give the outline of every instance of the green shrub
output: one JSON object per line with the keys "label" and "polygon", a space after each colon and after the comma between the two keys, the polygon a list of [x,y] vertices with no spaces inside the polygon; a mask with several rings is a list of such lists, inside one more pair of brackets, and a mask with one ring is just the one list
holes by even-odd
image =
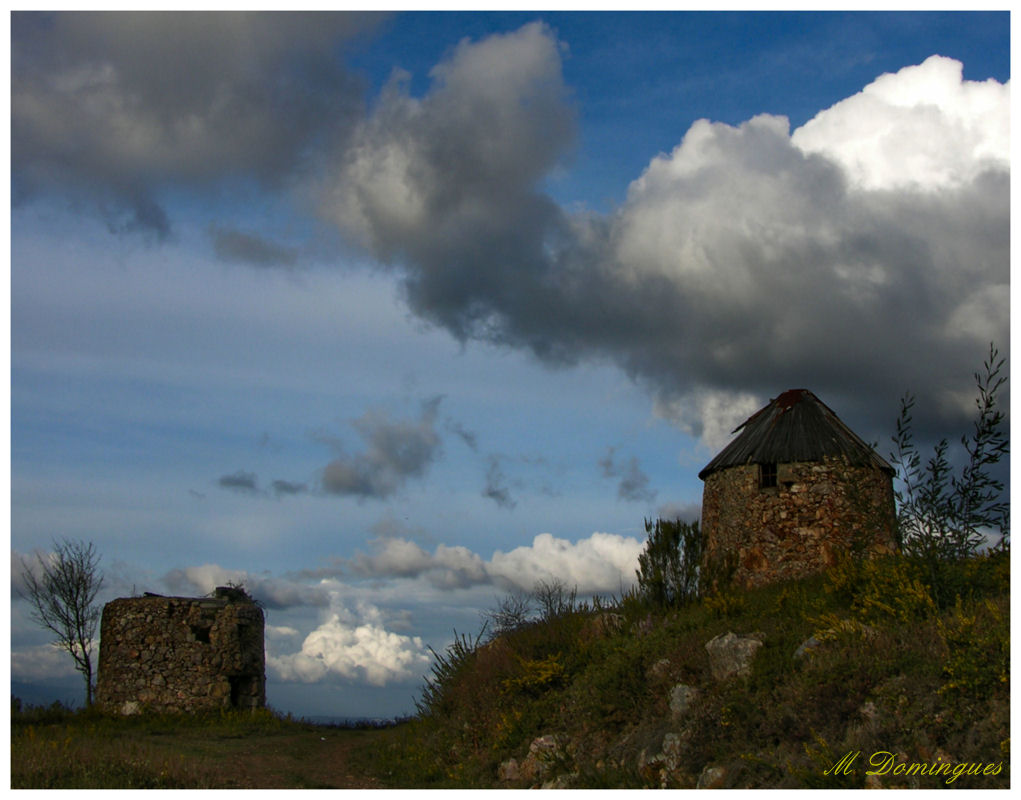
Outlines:
{"label": "green shrub", "polygon": [[565,675],[565,671],[561,652],[536,660],[519,659],[519,669],[518,673],[502,681],[502,685],[505,691],[510,693],[524,692],[534,694],[539,694],[548,689],[561,683]]}
{"label": "green shrub", "polygon": [[746,610],[746,600],[744,596],[733,591],[706,596],[702,602],[703,606],[716,616],[721,618],[737,616]]}
{"label": "green shrub", "polygon": [[929,617],[935,613],[936,607],[929,587],[924,580],[925,574],[919,562],[900,556],[861,560],[847,556],[827,573],[826,591],[835,595],[849,605],[854,620],[862,624],[869,625],[881,622],[911,623]]}
{"label": "green shrub", "polygon": [[909,394],[904,396],[893,439],[895,447],[890,459],[897,472],[898,486],[896,490],[898,535],[903,551],[924,563],[934,598],[941,607],[947,607],[956,595],[956,587],[946,584],[947,564],[973,557],[985,543],[988,530],[999,530],[1000,537],[997,547],[1006,551],[1009,544],[1009,500],[1004,493],[1004,484],[993,468],[1010,452],[1004,414],[998,406],[997,394],[1007,379],[1000,374],[1004,364],[994,345],[990,344],[989,356],[983,365],[983,373],[975,373],[978,396],[976,400],[977,413],[972,434],[960,437],[965,457],[959,476],[953,475],[946,438],[936,444],[933,455],[924,465],[913,440],[911,410],[916,400]]}
{"label": "green shrub", "polygon": [[956,699],[966,699],[974,702],[987,701],[997,687],[1009,688],[1010,660],[1009,621],[997,603],[988,599],[967,607],[959,597],[954,609],[947,619],[939,621],[939,632],[948,652],[942,670],[943,682],[939,690],[940,694]]}
{"label": "green shrub", "polygon": [[430,647],[434,662],[431,668],[432,677],[428,678],[422,692],[422,697],[416,704],[420,714],[436,713],[442,711],[449,693],[459,677],[467,670],[474,657],[484,633],[484,629],[475,638],[464,634],[459,635],[454,630],[454,640],[441,655]]}
{"label": "green shrub", "polygon": [[682,605],[696,598],[700,590],[699,572],[706,541],[704,533],[700,530],[698,521],[690,522],[659,520],[654,523],[649,520],[645,520],[645,528],[648,538],[645,549],[639,556],[639,568],[637,572],[638,586],[642,594],[650,604],[661,607]]}

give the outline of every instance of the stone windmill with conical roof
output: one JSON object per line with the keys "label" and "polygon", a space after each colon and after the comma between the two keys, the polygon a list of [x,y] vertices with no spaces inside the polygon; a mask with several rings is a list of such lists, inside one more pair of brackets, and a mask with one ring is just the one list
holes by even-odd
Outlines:
{"label": "stone windmill with conical roof", "polygon": [[698,475],[704,482],[702,526],[706,539],[706,563],[730,563],[735,582],[749,587],[803,576],[832,566],[842,551],[868,556],[896,551],[893,468],[839,419],[835,413],[806,388],[785,391],[735,429],[738,434]]}

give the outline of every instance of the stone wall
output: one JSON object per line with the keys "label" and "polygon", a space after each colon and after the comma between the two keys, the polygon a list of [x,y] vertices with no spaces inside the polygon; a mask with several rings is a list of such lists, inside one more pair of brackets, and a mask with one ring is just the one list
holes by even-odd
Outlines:
{"label": "stone wall", "polygon": [[895,551],[893,487],[889,473],[869,467],[850,466],[842,460],[828,459],[822,462],[777,464],[777,487],[760,488],[760,467],[755,464],[726,468],[705,477],[701,524],[707,536],[707,559],[718,561],[727,557],[736,559],[734,578],[739,585],[753,586],[807,575],[832,565],[841,551],[852,551],[862,544],[866,553],[873,554]]}
{"label": "stone wall", "polygon": [[96,701],[103,709],[123,713],[135,713],[145,710],[164,712],[259,708],[265,705],[264,615],[260,608],[238,589],[220,588],[214,597],[196,598],[148,596],[116,599],[103,607]]}

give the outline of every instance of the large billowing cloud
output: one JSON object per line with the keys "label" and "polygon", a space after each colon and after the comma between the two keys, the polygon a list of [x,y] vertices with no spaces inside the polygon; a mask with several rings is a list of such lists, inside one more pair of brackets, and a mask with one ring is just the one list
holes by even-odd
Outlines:
{"label": "large billowing cloud", "polygon": [[428,665],[430,660],[422,640],[386,630],[375,609],[361,607],[356,615],[343,609],[335,610],[314,630],[305,637],[298,652],[281,655],[267,654],[267,666],[282,680],[310,683],[337,677],[378,686],[419,678]]}
{"label": "large billowing cloud", "polygon": [[[909,389],[919,396],[915,423],[922,429],[958,428],[970,408],[971,376],[993,339],[1006,354],[1009,331],[1009,83],[965,81],[960,63],[938,56],[883,76],[792,132],[786,118],[761,114],[735,127],[702,119],[691,125],[671,152],[653,156],[614,213],[561,209],[545,191],[545,183],[571,154],[576,116],[560,63],[565,48],[541,22],[457,46],[431,70],[429,91],[413,95],[408,75],[398,72],[366,111],[359,88],[339,64],[337,47],[373,21],[353,14],[15,14],[12,21],[12,176],[16,199],[38,189],[67,191],[106,211],[113,227],[167,232],[171,223],[159,201],[166,188],[222,186],[225,179],[294,189],[347,238],[396,271],[411,311],[462,340],[480,339],[530,351],[551,365],[590,359],[614,362],[649,390],[658,412],[715,448],[749,412],[783,389],[805,385],[870,435],[889,432],[900,394]],[[292,268],[300,250],[227,224],[209,230],[222,258]],[[385,496],[398,486],[401,472],[342,458],[324,472],[323,487],[364,497]],[[503,485],[490,482],[493,500],[504,501]]]}
{"label": "large billowing cloud", "polygon": [[537,535],[530,545],[516,548],[508,552],[496,551],[488,561],[466,548],[440,545],[431,554],[408,539],[378,539],[371,554],[360,554],[347,563],[339,562],[338,574],[348,565],[354,575],[366,577],[396,579],[422,577],[435,588],[449,590],[481,585],[493,585],[505,590],[532,590],[539,581],[559,580],[583,594],[613,593],[634,583],[638,557],[646,543],[632,537],[596,532],[586,539],[571,542],[546,533]]}
{"label": "large billowing cloud", "polygon": [[855,186],[877,190],[915,187],[928,190],[966,185],[988,171],[1001,171],[1009,168],[1010,136],[1009,87],[990,79],[982,83],[962,80],[962,63],[934,55],[920,65],[906,67],[895,74],[882,75],[857,94],[820,113],[794,133],[791,140],[802,152],[823,154],[840,164]]}
{"label": "large billowing cloud", "polygon": [[299,168],[312,149],[342,136],[361,109],[360,86],[337,65],[336,46],[375,23],[369,15],[182,12],[93,12],[56,14],[22,13],[12,14],[11,146],[15,196],[43,189],[70,192],[104,208],[113,227],[146,229],[165,236],[171,223],[159,202],[159,191],[184,185],[208,186],[218,179],[252,177],[275,185]]}
{"label": "large billowing cloud", "polygon": [[633,584],[639,555],[644,548],[645,542],[632,537],[596,532],[589,537],[573,543],[546,533],[536,536],[530,546],[522,546],[505,553],[498,551],[492,557],[488,571],[497,578],[497,583],[507,588],[534,589],[536,582],[558,578],[570,587],[577,587],[579,594],[614,593]]}
{"label": "large billowing cloud", "polygon": [[720,420],[735,424],[780,389],[808,385],[841,412],[888,431],[899,395],[908,388],[925,399],[915,422],[957,420],[969,410],[960,402],[991,339],[1007,348],[1009,323],[1009,86],[962,81],[960,64],[940,57],[886,76],[791,133],[786,118],[762,114],[736,127],[704,120],[694,123],[671,153],[656,156],[630,187],[622,207],[608,216],[564,211],[541,192],[542,181],[570,145],[571,111],[562,77],[559,46],[550,30],[536,23],[513,33],[461,45],[432,73],[433,89],[418,99],[395,79],[320,188],[322,213],[402,274],[408,302],[415,312],[463,339],[478,338],[527,349],[551,363],[609,357],[652,391],[659,410],[712,445],[726,436]]}

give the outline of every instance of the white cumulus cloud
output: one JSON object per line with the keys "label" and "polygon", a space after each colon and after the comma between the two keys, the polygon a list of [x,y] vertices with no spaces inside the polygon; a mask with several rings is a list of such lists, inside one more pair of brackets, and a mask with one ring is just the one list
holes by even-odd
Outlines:
{"label": "white cumulus cloud", "polygon": [[644,541],[615,534],[595,532],[589,537],[573,543],[546,533],[537,535],[530,546],[522,546],[505,553],[498,551],[494,554],[488,566],[489,573],[504,586],[531,590],[539,580],[560,579],[568,586],[577,588],[580,594],[615,592],[634,583],[638,557],[644,547]]}
{"label": "white cumulus cloud", "polygon": [[822,154],[842,165],[853,184],[866,189],[924,188],[929,189],[960,185],[973,180],[984,170],[1008,168],[1010,152],[1009,83],[965,81],[962,77],[963,65],[958,61],[935,54],[919,65],[906,67],[895,73],[883,74],[857,94],[821,112],[792,134],[792,142],[804,152]]}
{"label": "white cumulus cloud", "polygon": [[421,639],[388,631],[378,620],[351,621],[349,614],[336,611],[304,638],[299,652],[282,655],[267,655],[267,665],[281,680],[311,683],[334,677],[381,686],[394,682],[406,681],[420,676],[429,663],[429,657]]}
{"label": "white cumulus cloud", "polygon": [[582,594],[612,593],[634,582],[638,556],[644,547],[644,540],[607,533],[596,532],[587,538],[573,542],[545,533],[535,536],[530,545],[518,547],[508,552],[496,551],[488,562],[466,547],[439,544],[431,554],[412,541],[401,539],[375,540],[372,554],[359,554],[350,560],[354,572],[362,576],[380,578],[423,578],[435,588],[443,590],[460,589],[489,584],[508,589],[532,590],[539,580],[559,579]]}

